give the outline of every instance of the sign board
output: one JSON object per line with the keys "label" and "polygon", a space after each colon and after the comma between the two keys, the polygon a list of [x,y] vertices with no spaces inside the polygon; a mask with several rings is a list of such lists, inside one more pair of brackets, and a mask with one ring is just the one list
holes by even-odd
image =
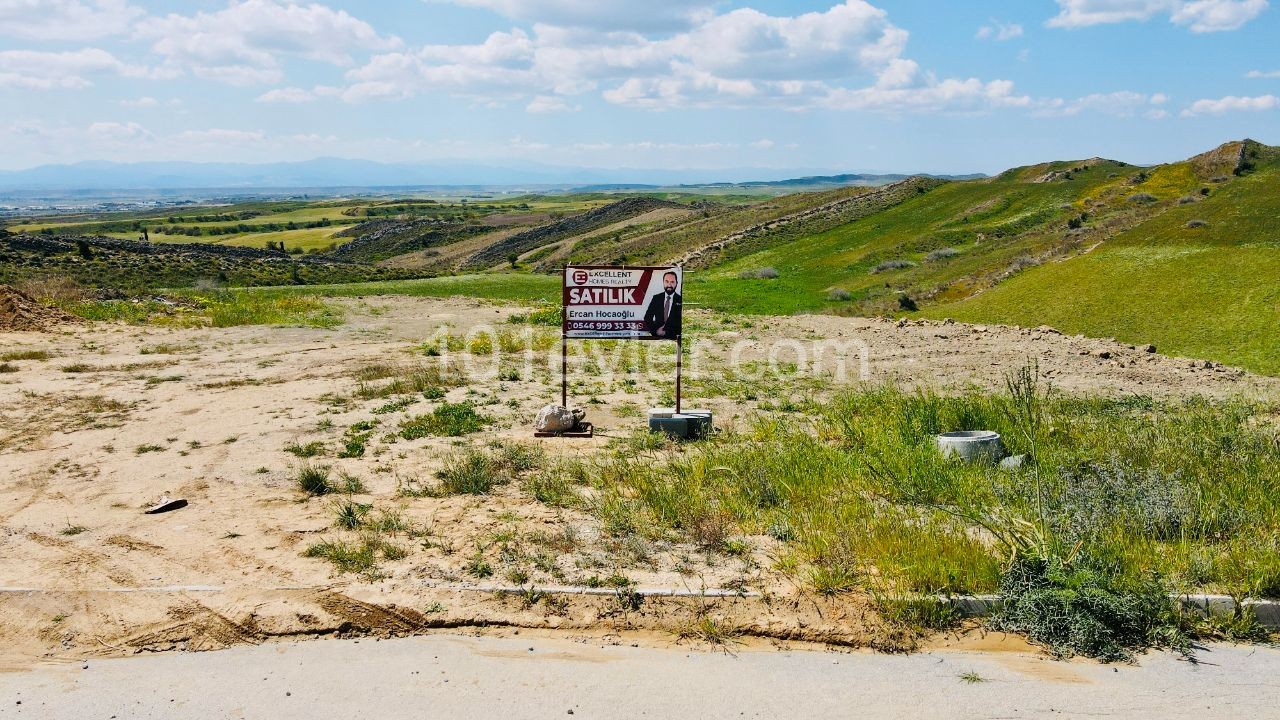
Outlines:
{"label": "sign board", "polygon": [[568,266],[563,272],[563,318],[562,333],[565,338],[592,339],[679,340],[682,327],[682,268],[678,266],[648,267]]}

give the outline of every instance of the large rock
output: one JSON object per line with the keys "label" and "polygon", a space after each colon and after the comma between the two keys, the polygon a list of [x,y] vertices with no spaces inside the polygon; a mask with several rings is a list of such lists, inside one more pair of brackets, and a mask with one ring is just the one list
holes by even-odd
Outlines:
{"label": "large rock", "polygon": [[548,432],[553,433],[570,431],[579,425],[585,417],[585,412],[578,408],[571,409],[559,405],[549,404],[541,409],[538,413],[535,420],[535,431],[540,432]]}

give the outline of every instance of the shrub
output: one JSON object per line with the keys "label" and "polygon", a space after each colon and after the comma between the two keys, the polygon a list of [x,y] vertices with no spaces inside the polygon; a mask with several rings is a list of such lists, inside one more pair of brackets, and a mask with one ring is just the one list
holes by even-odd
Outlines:
{"label": "shrub", "polygon": [[898,303],[901,310],[912,312],[918,311],[919,308],[915,301],[909,296],[905,294],[903,294],[898,297]]}
{"label": "shrub", "polygon": [[1128,197],[1129,202],[1142,203],[1151,203],[1157,200],[1155,196],[1148,193],[1136,193]]}
{"label": "shrub", "polygon": [[926,262],[936,262],[952,258],[960,254],[960,251],[951,247],[944,247],[933,251],[927,254],[925,258]]}
{"label": "shrub", "polygon": [[916,266],[916,263],[908,260],[888,260],[880,263],[871,269],[870,274],[877,274],[889,271],[911,268]]}
{"label": "shrub", "polygon": [[1134,649],[1150,646],[1157,640],[1156,631],[1163,628],[1172,610],[1165,588],[1153,580],[1134,588],[1119,587],[1112,576],[1089,567],[1085,562],[1068,563],[1061,558],[1017,557],[1001,580],[1000,591],[1003,607],[992,619],[993,628],[1025,633],[1031,641],[1047,646],[1057,656],[1084,655],[1110,661],[1129,660]]}
{"label": "shrub", "polygon": [[1186,195],[1188,196],[1183,196],[1178,199],[1178,204],[1181,205],[1193,204],[1193,203],[1197,202],[1197,197],[1190,195]]}
{"label": "shrub", "polygon": [[848,301],[852,299],[852,294],[847,290],[840,288],[833,288],[827,292],[827,299],[833,301]]}
{"label": "shrub", "polygon": [[738,276],[741,279],[775,279],[780,276],[779,272],[773,267],[765,267],[761,268],[741,271]]}
{"label": "shrub", "polygon": [[1184,226],[1188,229],[1193,229],[1204,228],[1209,226],[1209,222],[1199,219],[1195,219],[1188,221]]}

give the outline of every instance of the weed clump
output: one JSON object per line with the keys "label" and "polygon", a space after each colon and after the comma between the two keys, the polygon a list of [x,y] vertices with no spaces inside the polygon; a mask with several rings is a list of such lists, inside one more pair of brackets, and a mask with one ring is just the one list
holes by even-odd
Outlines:
{"label": "weed clump", "polygon": [[456,437],[478,432],[492,421],[477,412],[470,402],[452,403],[446,402],[434,409],[430,414],[417,416],[402,422],[400,426],[399,434],[403,439],[410,440],[431,436]]}
{"label": "weed clump", "polygon": [[737,275],[741,279],[776,279],[781,275],[774,267],[762,267],[764,268],[751,269],[742,271]]}
{"label": "weed clump", "polygon": [[326,465],[308,465],[301,466],[296,477],[296,483],[300,490],[312,496],[320,496],[334,492],[335,488],[330,479],[331,468]]}
{"label": "weed clump", "polygon": [[440,495],[452,495],[465,494],[480,495],[487,494],[496,486],[506,480],[500,473],[499,466],[491,457],[479,450],[471,450],[460,456],[450,459],[436,475],[440,482],[437,489]]}
{"label": "weed clump", "polygon": [[284,451],[300,458],[310,458],[322,455],[325,451],[325,447],[323,443],[319,442],[312,442],[302,445],[295,441],[285,446]]}

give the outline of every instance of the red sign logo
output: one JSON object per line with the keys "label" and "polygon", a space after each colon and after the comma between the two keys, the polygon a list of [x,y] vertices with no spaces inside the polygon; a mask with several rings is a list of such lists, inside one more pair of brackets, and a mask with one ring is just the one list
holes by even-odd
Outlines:
{"label": "red sign logo", "polygon": [[588,273],[584,270],[575,270],[572,275],[572,282],[577,285],[582,285],[587,283],[589,278]]}

